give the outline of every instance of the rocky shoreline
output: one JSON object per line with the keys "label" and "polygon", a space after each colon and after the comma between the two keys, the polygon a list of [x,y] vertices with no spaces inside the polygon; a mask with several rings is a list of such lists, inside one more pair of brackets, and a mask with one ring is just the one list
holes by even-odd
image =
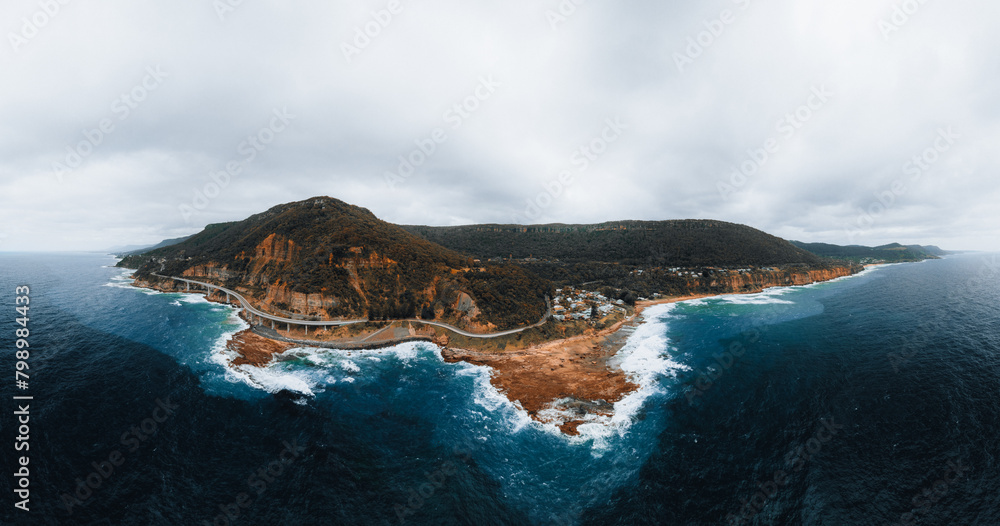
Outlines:
{"label": "rocky shoreline", "polygon": [[554,419],[543,414],[546,409],[551,409],[557,401],[563,401],[562,406],[570,405],[579,412],[611,417],[613,405],[638,388],[620,368],[613,367],[609,362],[625,344],[625,338],[614,338],[624,323],[619,323],[612,328],[593,335],[585,335],[554,341],[513,352],[482,352],[464,349],[442,348],[441,353],[446,362],[465,362],[490,367],[492,385],[509,399],[526,411],[531,418],[544,423],[554,423],[566,435],[578,435],[577,427],[586,421],[582,419]]}
{"label": "rocky shoreline", "polygon": [[[639,388],[612,360],[629,340],[621,328],[638,326],[643,309],[653,305],[721,295],[715,292],[693,294],[638,302],[633,315],[602,331],[590,329],[584,334],[509,350],[466,349],[449,346],[447,336],[428,326],[414,328],[415,323],[404,323],[405,327],[395,327],[391,324],[370,334],[349,338],[303,339],[265,327],[255,326],[236,334],[227,344],[227,348],[238,355],[230,364],[264,367],[282,353],[293,348],[306,346],[350,350],[375,349],[390,347],[409,341],[424,341],[438,345],[444,360],[450,363],[462,361],[491,368],[491,384],[536,421],[554,424],[566,435],[579,435],[578,427],[585,422],[588,415],[607,417],[613,414],[613,405]],[[793,277],[785,276],[777,283],[766,280],[731,285],[740,290],[720,294],[753,294],[775,286],[805,285],[855,274],[859,270],[849,266],[820,271],[807,271]],[[135,285],[171,293],[178,290],[136,280]],[[469,346],[470,340],[466,338],[461,345]],[[222,302],[208,297],[209,301]]]}

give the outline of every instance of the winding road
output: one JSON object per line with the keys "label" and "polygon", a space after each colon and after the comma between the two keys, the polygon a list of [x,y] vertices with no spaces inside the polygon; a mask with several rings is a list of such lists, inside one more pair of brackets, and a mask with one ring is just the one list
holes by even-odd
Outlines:
{"label": "winding road", "polygon": [[[266,313],[255,308],[239,293],[217,285],[189,279],[171,276],[165,276],[155,273],[151,274],[160,278],[175,280],[204,287],[209,290],[214,289],[236,298],[242,307],[249,313],[261,319],[265,319],[288,325],[323,327],[340,326],[369,322],[369,319],[341,320],[301,320],[281,317]],[[545,324],[551,316],[551,304],[550,299],[546,297],[547,312],[540,321],[530,326],[493,333],[482,334],[468,332],[453,326],[439,322],[414,318],[395,320],[389,321],[405,321],[425,324],[443,328],[465,337],[486,339],[500,337],[518,333]]]}

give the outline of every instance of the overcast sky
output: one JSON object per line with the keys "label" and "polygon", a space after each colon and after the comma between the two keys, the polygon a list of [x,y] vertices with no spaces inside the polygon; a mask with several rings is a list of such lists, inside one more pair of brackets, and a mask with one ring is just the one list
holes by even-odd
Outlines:
{"label": "overcast sky", "polygon": [[325,194],[367,208],[384,220],[405,224],[596,222],[621,219],[709,218],[743,223],[789,239],[847,244],[922,243],[957,249],[1000,249],[1000,54],[1000,4],[985,0],[847,0],[836,2],[761,0],[599,2],[595,0],[294,2],[222,0],[177,2],[10,0],[0,11],[0,250],[83,250],[152,243],[196,232],[209,223],[242,219],[277,204]]}

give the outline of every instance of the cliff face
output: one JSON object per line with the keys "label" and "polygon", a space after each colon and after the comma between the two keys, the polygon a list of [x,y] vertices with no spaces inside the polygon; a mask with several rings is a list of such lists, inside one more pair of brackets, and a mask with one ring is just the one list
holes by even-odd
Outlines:
{"label": "cliff face", "polygon": [[800,286],[830,280],[855,274],[863,270],[863,266],[840,266],[822,269],[782,270],[757,270],[739,273],[734,271],[713,273],[709,276],[690,281],[688,289],[692,292],[708,291],[724,293],[734,292],[753,292],[779,286]]}
{"label": "cliff face", "polygon": [[286,311],[292,313],[312,316],[329,317],[329,312],[335,312],[337,305],[341,302],[334,296],[326,295],[322,293],[313,293],[291,292],[287,284],[267,285],[265,295],[261,300],[261,305],[270,312]]}
{"label": "cliff face", "polygon": [[[153,274],[185,277],[227,287],[240,293],[260,309],[293,317],[300,315],[315,319],[392,319],[431,316],[470,330],[480,327],[512,328],[537,322],[545,313],[545,297],[551,290],[550,283],[514,266],[490,273],[474,267],[470,258],[413,235],[395,225],[380,220],[367,210],[330,198],[322,197],[278,206],[243,221],[214,225],[180,243],[124,259],[119,265],[137,269],[136,276],[145,282],[159,282]],[[173,289],[175,285],[163,282],[156,288]]]}
{"label": "cliff face", "polygon": [[[303,249],[293,241],[281,235],[271,234],[251,250],[239,253],[233,260],[240,263],[235,270],[229,264],[213,261],[188,267],[181,273],[183,277],[223,285],[241,293],[257,307],[269,312],[323,319],[370,317],[373,306],[387,296],[404,297],[414,306],[438,304],[451,307],[437,309],[437,316],[447,315],[449,320],[470,328],[491,327],[489,323],[482,325],[478,319],[480,314],[475,299],[454,283],[450,269],[414,290],[402,290],[401,275],[407,271],[396,260],[362,247],[349,247],[338,258],[332,253],[312,260],[308,273],[301,269]],[[317,291],[303,292],[304,284],[288,275],[331,273],[342,278],[339,289],[320,285]],[[159,288],[171,286],[165,283],[160,283]],[[442,282],[452,286],[439,287]]]}
{"label": "cliff face", "polygon": [[258,261],[265,262],[270,261],[289,262],[294,259],[298,252],[298,248],[294,242],[284,237],[272,233],[257,246],[255,252],[255,257]]}
{"label": "cliff face", "polygon": [[[715,221],[618,222],[606,224],[506,228],[502,226],[445,227],[408,227],[413,231],[467,250],[465,255],[378,219],[369,211],[325,196],[279,206],[241,221],[207,226],[204,231],[176,244],[125,258],[118,265],[136,269],[137,278],[155,282],[153,273],[204,280],[236,290],[265,310],[324,319],[349,318],[389,319],[433,317],[473,331],[515,328],[535,323],[546,313],[546,296],[554,296],[554,284],[597,283],[627,298],[698,293],[751,292],[774,286],[801,285],[852,274],[861,268],[835,266],[781,239],[748,227]],[[523,265],[481,263],[468,254],[499,255],[524,253]]]}

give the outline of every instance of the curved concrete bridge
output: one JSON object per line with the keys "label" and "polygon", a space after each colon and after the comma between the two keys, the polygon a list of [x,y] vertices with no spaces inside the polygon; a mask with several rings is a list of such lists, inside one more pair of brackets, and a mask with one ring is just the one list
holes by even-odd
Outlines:
{"label": "curved concrete bridge", "polygon": [[[154,272],[153,275],[165,279],[171,279],[186,283],[189,291],[191,284],[204,287],[206,291],[217,290],[227,295],[227,302],[231,302],[231,298],[235,297],[240,304],[251,316],[251,324],[254,316],[258,319],[258,325],[263,325],[265,320],[271,320],[271,328],[275,329],[275,323],[284,323],[290,331],[292,325],[304,327],[308,336],[308,327],[324,327],[341,326],[368,322],[368,319],[343,320],[304,320],[281,317],[266,313],[255,308],[241,295],[229,289],[216,285],[195,280],[171,276],[164,276]],[[474,338],[495,338],[514,334],[540,326],[547,322],[551,315],[551,307],[550,300],[546,296],[547,312],[540,321],[530,326],[493,333],[484,334],[468,332],[453,326],[439,322],[414,318],[388,321],[406,321],[430,325],[446,329],[463,336]]]}

